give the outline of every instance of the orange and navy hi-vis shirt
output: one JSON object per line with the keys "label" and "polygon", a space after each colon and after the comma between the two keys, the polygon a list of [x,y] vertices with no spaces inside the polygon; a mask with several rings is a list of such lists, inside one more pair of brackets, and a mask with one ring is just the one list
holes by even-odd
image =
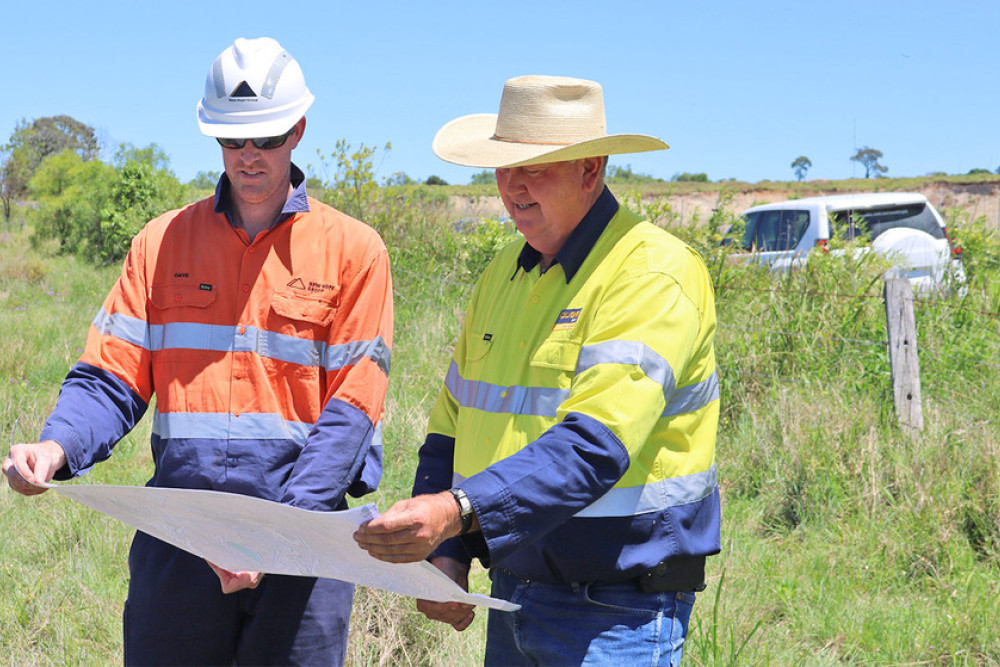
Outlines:
{"label": "orange and navy hi-vis shirt", "polygon": [[[364,224],[307,196],[301,183],[288,202],[298,198],[299,207],[253,239],[230,223],[223,209],[210,198],[154,219],[134,238],[121,275],[90,328],[85,352],[66,378],[56,407],[41,436],[58,441],[66,451],[68,464],[60,476],[79,475],[111,454],[112,447],[141,417],[155,394],[151,445],[155,470],[149,486],[218,490],[246,494],[317,510],[342,509],[347,491],[356,497],[376,489],[381,475],[381,428],[389,367],[392,331],[392,291],[387,250],[376,232]],[[226,197],[225,176],[216,197]]]}

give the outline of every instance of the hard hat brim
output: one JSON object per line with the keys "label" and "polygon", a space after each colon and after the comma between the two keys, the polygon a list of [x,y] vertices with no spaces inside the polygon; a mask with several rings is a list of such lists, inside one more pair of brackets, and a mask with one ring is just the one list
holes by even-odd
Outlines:
{"label": "hard hat brim", "polygon": [[220,111],[213,109],[202,100],[197,104],[197,118],[200,130],[205,136],[225,138],[249,138],[278,136],[288,131],[303,117],[314,101],[314,96],[307,92],[305,96],[294,104],[283,107],[269,109],[263,112],[259,110],[250,110],[246,112]]}

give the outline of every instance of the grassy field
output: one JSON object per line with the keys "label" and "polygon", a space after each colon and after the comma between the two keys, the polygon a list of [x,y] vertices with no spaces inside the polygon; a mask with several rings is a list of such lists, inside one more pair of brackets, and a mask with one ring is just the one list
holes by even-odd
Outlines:
{"label": "grassy field", "polygon": [[[684,662],[689,665],[1000,665],[1000,476],[1000,320],[1000,252],[995,230],[955,213],[948,225],[963,241],[970,280],[968,295],[916,302],[925,427],[919,434],[900,430],[893,413],[879,263],[870,259],[853,262],[822,258],[782,280],[726,262],[712,241],[720,222],[672,230],[704,253],[716,284],[719,322],[717,346],[723,405],[717,460],[723,499],[723,552],[710,560],[709,585],[696,606]],[[0,665],[113,665],[121,662],[120,616],[127,585],[126,557],[131,530],[53,493],[27,500],[2,487],[0,491]],[[426,418],[439,385],[473,277],[493,248],[511,233],[496,221],[463,235],[440,232],[448,211],[388,223],[387,218],[371,217],[393,250],[397,327],[385,434],[386,476],[371,500],[383,508],[408,494]],[[0,425],[8,442],[34,439],[55,401],[62,377],[82,349],[86,328],[118,271],[31,249],[26,231],[0,232]],[[409,599],[360,588],[356,597],[349,665],[472,665],[481,663],[486,613],[464,634],[421,619]],[[90,483],[143,484],[151,471],[145,421],[85,480]],[[482,593],[489,587],[484,572],[476,571],[473,586]]]}

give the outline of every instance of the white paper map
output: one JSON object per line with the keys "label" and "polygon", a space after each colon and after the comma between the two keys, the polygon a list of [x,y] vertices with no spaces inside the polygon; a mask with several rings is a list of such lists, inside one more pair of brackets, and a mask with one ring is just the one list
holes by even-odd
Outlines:
{"label": "white paper map", "polygon": [[315,512],[248,496],[214,491],[124,486],[47,484],[46,486],[67,497],[231,571],[258,571],[267,573],[331,578],[427,600],[460,602],[507,611],[518,610],[519,605],[483,595],[468,593],[428,562],[393,564],[375,559],[357,545],[352,536],[358,525],[380,514],[373,504],[338,512]]}

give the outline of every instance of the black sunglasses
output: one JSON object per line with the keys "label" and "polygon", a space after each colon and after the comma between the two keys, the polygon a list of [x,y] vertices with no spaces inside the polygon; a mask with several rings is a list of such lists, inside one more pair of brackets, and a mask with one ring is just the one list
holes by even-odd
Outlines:
{"label": "black sunglasses", "polygon": [[234,138],[225,138],[217,137],[216,139],[221,146],[228,149],[242,149],[247,141],[251,141],[254,146],[261,150],[266,150],[278,148],[285,144],[288,138],[295,129],[294,126],[289,131],[281,135],[261,138],[244,138],[240,139]]}

